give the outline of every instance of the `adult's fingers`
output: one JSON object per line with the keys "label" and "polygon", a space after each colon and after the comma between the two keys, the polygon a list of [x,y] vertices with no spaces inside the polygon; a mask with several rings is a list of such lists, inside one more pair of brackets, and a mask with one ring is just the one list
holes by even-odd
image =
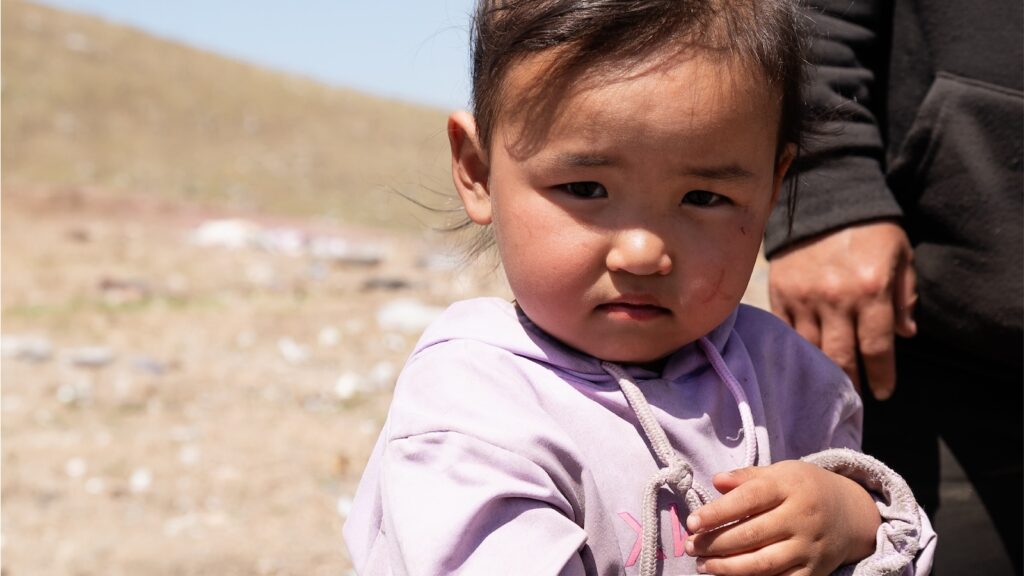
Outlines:
{"label": "adult's fingers", "polygon": [[789,325],[811,343],[820,348],[820,329],[818,317],[813,308],[791,299],[788,286],[775,284],[770,287],[769,298],[772,312]]}
{"label": "adult's fingers", "polygon": [[780,292],[774,284],[770,284],[769,289],[769,301],[771,312],[779,318],[791,326],[794,326],[794,318],[790,307],[790,303],[783,292]]}
{"label": "adult's fingers", "polygon": [[821,319],[821,350],[846,372],[857,390],[860,391],[860,383],[857,369],[857,346],[856,329],[854,325],[854,317],[844,310],[834,309],[823,309]]}
{"label": "adult's fingers", "polygon": [[794,319],[793,326],[797,332],[812,344],[820,349],[821,346],[821,330],[819,318],[815,313],[809,310],[802,310],[794,313]]}
{"label": "adult's fingers", "polygon": [[857,340],[870,390],[876,399],[883,400],[890,397],[895,386],[894,311],[891,301],[878,301],[861,308],[857,318]]}
{"label": "adult's fingers", "polygon": [[913,318],[914,310],[917,302],[916,281],[916,274],[912,264],[912,254],[908,253],[906,257],[901,261],[900,266],[897,270],[895,278],[894,300],[893,304],[896,316],[895,332],[906,339],[916,335],[917,329],[916,323]]}

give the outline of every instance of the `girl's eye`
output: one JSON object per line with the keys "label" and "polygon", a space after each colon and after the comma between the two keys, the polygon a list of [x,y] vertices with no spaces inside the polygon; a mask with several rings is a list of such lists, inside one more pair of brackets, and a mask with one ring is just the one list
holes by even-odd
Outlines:
{"label": "girl's eye", "polygon": [[561,186],[566,192],[573,196],[580,198],[587,199],[604,198],[608,196],[607,191],[604,186],[596,182],[573,182]]}
{"label": "girl's eye", "polygon": [[681,204],[689,204],[702,207],[709,207],[728,202],[727,198],[716,193],[704,190],[693,190],[684,195]]}

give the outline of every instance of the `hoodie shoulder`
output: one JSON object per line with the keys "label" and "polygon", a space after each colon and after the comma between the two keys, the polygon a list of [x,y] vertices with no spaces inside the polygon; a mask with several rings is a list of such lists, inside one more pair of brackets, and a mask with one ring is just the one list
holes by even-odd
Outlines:
{"label": "hoodie shoulder", "polygon": [[775,354],[784,354],[790,358],[796,360],[807,369],[817,370],[842,374],[838,367],[816,347],[801,336],[791,327],[772,313],[749,305],[740,304],[733,329],[742,339],[747,348],[752,351],[758,350],[769,351]]}
{"label": "hoodie shoulder", "polygon": [[859,448],[860,434],[861,401],[846,374],[823,353],[784,322],[769,312],[749,306],[741,305],[734,328],[735,334],[742,340],[757,373],[761,394],[766,410],[786,431],[789,447],[797,452],[793,457],[831,447]]}
{"label": "hoodie shoulder", "polygon": [[521,430],[526,422],[550,426],[549,416],[543,410],[538,388],[554,377],[552,367],[542,361],[545,353],[543,343],[534,342],[518,319],[513,304],[495,298],[483,298],[454,303],[424,334],[397,380],[389,416],[389,440],[440,431],[458,432],[504,445],[510,430]]}

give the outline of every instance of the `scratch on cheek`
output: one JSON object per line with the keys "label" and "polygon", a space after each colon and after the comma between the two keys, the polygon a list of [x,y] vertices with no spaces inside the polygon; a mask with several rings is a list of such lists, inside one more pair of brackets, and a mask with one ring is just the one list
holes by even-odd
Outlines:
{"label": "scratch on cheek", "polygon": [[715,281],[710,287],[706,295],[702,300],[702,303],[706,304],[713,300],[720,290],[724,280],[726,272],[724,268],[721,269],[717,279]]}
{"label": "scratch on cheek", "polygon": [[740,226],[740,230],[741,234],[745,236],[747,233],[746,227],[744,226]]}

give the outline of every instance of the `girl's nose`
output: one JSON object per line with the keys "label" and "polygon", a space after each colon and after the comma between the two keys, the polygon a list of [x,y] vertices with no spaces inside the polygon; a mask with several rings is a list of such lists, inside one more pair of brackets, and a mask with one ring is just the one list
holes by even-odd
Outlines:
{"label": "girl's nose", "polygon": [[640,229],[618,232],[606,257],[606,264],[609,270],[625,272],[636,275],[666,275],[672,270],[672,260],[666,249],[666,244],[662,238],[648,230]]}

